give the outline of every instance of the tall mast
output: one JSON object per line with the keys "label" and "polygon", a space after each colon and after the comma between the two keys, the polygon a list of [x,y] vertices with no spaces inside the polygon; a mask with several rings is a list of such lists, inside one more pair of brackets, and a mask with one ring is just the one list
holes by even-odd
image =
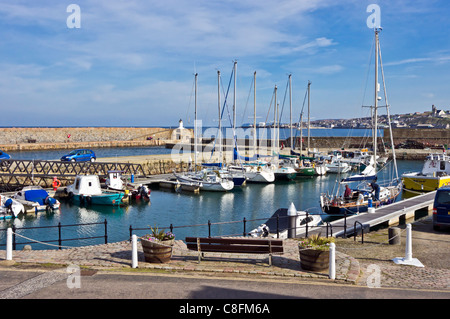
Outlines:
{"label": "tall mast", "polygon": [[308,81],[308,134],[307,151],[307,156],[309,156],[310,146],[310,89],[311,83],[312,82]]}
{"label": "tall mast", "polygon": [[196,172],[197,166],[197,81],[198,73],[195,73],[195,102],[194,121],[194,172]]}
{"label": "tall mast", "polygon": [[274,147],[273,147],[278,157],[278,116],[278,112],[277,93],[277,87],[275,84],[275,90],[274,95],[275,93],[274,106]]}
{"label": "tall mast", "polygon": [[290,145],[292,151],[293,149],[293,137],[292,120],[292,74],[289,74],[289,90],[290,108]]}
{"label": "tall mast", "polygon": [[373,137],[374,161],[375,173],[377,167],[376,163],[377,155],[377,129],[378,99],[379,85],[378,78],[379,48],[378,43],[379,45],[379,30],[375,28],[375,92],[374,113],[374,128]]}
{"label": "tall mast", "polygon": [[223,158],[222,151],[222,136],[221,117],[221,111],[220,92],[220,71],[217,71],[218,81],[218,108],[219,124],[218,135],[219,159],[219,163],[222,163]]}
{"label": "tall mast", "polygon": [[256,150],[257,148],[257,139],[256,120],[256,70],[254,73],[254,89],[253,87],[254,93],[254,106],[253,125],[253,136],[254,154],[258,153],[257,152]]}
{"label": "tall mast", "polygon": [[236,83],[237,75],[237,61],[234,61],[234,97],[233,114],[233,130],[237,129],[236,128]]}

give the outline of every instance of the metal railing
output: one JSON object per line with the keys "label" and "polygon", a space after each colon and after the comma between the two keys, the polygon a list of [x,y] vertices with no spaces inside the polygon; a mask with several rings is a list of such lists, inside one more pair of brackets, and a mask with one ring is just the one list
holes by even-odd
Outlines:
{"label": "metal railing", "polygon": [[[62,225],[59,222],[58,225],[50,226],[25,227],[16,228],[14,225],[11,227],[13,232],[13,237],[12,242],[13,250],[16,250],[16,246],[19,245],[33,244],[37,243],[44,244],[56,242],[58,243],[58,249],[62,250],[62,243],[68,241],[87,240],[103,238],[106,245],[108,242],[107,222],[106,218],[104,222],[90,223],[77,224],[67,225]],[[58,232],[58,239],[50,240],[44,240],[40,241],[36,240],[32,240],[27,242],[17,242],[16,236],[16,232],[21,230],[42,229],[54,229],[57,228]],[[63,238],[62,233],[63,228],[70,227],[88,226],[89,225],[104,225],[104,235],[100,236],[81,237],[73,238]],[[1,229],[0,231],[6,231],[6,229]],[[6,244],[2,244],[1,246],[6,246]]]}
{"label": "metal railing", "polygon": [[[267,218],[252,219],[248,219],[244,217],[242,220],[235,221],[217,222],[211,222],[209,219],[207,223],[188,225],[176,226],[173,224],[163,227],[157,227],[160,229],[169,229],[173,233],[175,229],[187,228],[202,227],[207,227],[208,237],[214,237],[223,236],[221,237],[234,236],[242,236],[246,237],[250,234],[247,230],[247,225],[249,222],[262,221],[267,221]],[[237,223],[242,223],[242,233],[226,234],[222,234],[214,236],[212,234],[213,226],[231,224],[235,224]],[[333,225],[329,222],[326,222],[321,225],[313,226],[309,226],[308,224],[297,226],[293,228],[283,228],[283,232],[285,230],[295,229],[297,230],[303,228],[305,230],[304,235],[305,239],[309,237],[311,231],[310,228],[314,226],[314,229],[319,228],[326,228],[326,237],[333,236]],[[271,231],[277,234],[277,238],[280,238],[280,220],[284,218],[289,218],[289,216],[280,216],[278,215],[269,219],[276,219],[276,229]],[[134,231],[149,231],[150,227],[141,228],[139,227],[133,227],[130,224],[129,231],[130,241]],[[343,218],[345,219],[344,226],[334,226],[335,227],[343,227],[345,236],[347,235],[347,225],[346,221],[347,217],[347,214],[344,214]],[[335,216],[328,214],[313,214],[316,215]],[[307,219],[309,215],[314,215],[307,212],[305,216]],[[343,215],[335,215],[341,217]],[[355,236],[356,238],[357,232],[356,231]],[[361,230],[363,227],[361,224]]]}

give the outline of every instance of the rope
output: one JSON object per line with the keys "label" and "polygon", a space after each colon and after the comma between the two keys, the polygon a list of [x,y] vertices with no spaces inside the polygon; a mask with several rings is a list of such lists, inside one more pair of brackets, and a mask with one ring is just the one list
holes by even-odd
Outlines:
{"label": "rope", "polygon": [[15,232],[12,232],[16,235],[23,238],[33,242],[49,246],[55,247],[68,248],[72,249],[73,248],[77,248],[75,247],[59,245],[52,244],[43,242],[33,239],[27,237],[19,234]]}

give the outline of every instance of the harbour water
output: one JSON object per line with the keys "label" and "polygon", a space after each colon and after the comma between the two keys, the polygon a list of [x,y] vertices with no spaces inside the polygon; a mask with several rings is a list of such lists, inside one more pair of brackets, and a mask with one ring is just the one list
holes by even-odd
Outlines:
{"label": "harbour water", "polygon": [[[322,177],[300,178],[290,182],[278,182],[271,184],[250,184],[240,189],[236,189],[226,193],[201,192],[200,194],[171,192],[157,189],[152,190],[151,203],[135,203],[125,207],[112,207],[94,206],[86,208],[69,204],[63,201],[60,210],[53,212],[28,215],[11,220],[0,221],[0,229],[5,229],[13,225],[17,228],[50,226],[92,223],[101,223],[107,220],[108,242],[128,240],[130,226],[134,228],[158,227],[167,229],[171,224],[175,227],[174,232],[178,240],[189,236],[208,236],[208,220],[212,223],[233,222],[211,226],[211,235],[243,235],[243,218],[249,220],[246,225],[247,232],[261,224],[279,208],[288,208],[291,202],[300,210],[307,210],[311,213],[321,213],[319,205],[319,195],[324,192],[331,192],[336,183],[336,175],[330,174]],[[90,225],[79,227],[62,227],[62,239],[104,236],[104,225]],[[17,230],[19,234],[38,241],[58,240],[58,228],[36,229]],[[118,156],[131,155],[143,155],[139,152],[165,152],[164,148],[134,150],[136,149],[112,149]],[[419,161],[398,161],[399,173],[421,169],[423,163]],[[104,238],[62,242],[63,245],[72,247],[104,243]],[[39,244],[32,244],[32,249],[55,249],[55,247]],[[5,232],[0,230],[0,245],[5,245]],[[138,231],[136,235],[144,235],[146,231]],[[189,227],[180,227],[199,224],[203,226]],[[17,238],[17,242],[23,242],[28,240]],[[44,154],[35,154],[43,160]],[[18,245],[17,250],[24,246]]]}

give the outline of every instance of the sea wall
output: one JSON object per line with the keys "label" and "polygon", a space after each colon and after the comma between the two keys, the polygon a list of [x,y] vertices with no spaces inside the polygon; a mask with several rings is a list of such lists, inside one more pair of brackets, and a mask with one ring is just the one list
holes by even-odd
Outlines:
{"label": "sea wall", "polygon": [[31,128],[0,128],[0,148],[5,151],[18,150],[66,149],[81,148],[112,147],[116,146],[120,147],[148,145],[164,145],[166,140],[170,139],[173,129],[161,128],[119,127],[73,127],[49,128],[33,127]]}

